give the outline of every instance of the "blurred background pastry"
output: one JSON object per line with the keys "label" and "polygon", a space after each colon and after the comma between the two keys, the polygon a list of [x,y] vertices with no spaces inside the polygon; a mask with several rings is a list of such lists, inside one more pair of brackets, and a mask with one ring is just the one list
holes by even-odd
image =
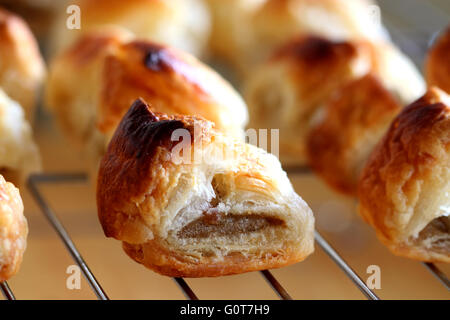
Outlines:
{"label": "blurred background pastry", "polygon": [[234,76],[236,80],[243,76],[245,72],[248,72],[248,53],[251,49],[252,35],[252,18],[254,14],[267,0],[205,0],[210,9],[212,22],[208,46],[208,56],[214,64],[225,63],[224,71],[229,75]]}
{"label": "blurred background pastry", "polygon": [[32,122],[35,111],[42,83],[45,76],[45,66],[39,50],[38,44],[26,23],[23,19],[16,15],[0,8],[0,86],[6,94],[19,103],[23,107],[28,120]]}
{"label": "blurred background pastry", "polygon": [[217,129],[238,137],[243,137],[248,116],[246,106],[239,94],[215,72],[192,56],[174,48],[144,40],[134,39],[132,35],[122,29],[113,28],[106,31],[89,33],[83,36],[72,46],[52,61],[50,68],[46,91],[47,104],[56,115],[63,129],[70,138],[80,146],[102,156],[111,136],[120,120],[137,96],[146,99],[151,105],[153,110],[170,114],[184,114],[201,116],[215,123]]}
{"label": "blurred background pastry", "polygon": [[244,96],[249,108],[250,119],[249,128],[271,128],[280,130],[280,159],[284,163],[304,164],[306,159],[304,139],[309,129],[311,119],[331,93],[347,81],[362,75],[370,68],[370,62],[368,54],[363,48],[352,42],[338,42],[315,36],[302,36],[286,44],[277,50],[267,62],[262,64],[254,71],[245,84],[244,89]]}
{"label": "blurred background pastry", "polygon": [[60,10],[65,11],[66,0],[0,0],[0,6],[12,12],[21,17],[26,21],[33,33],[39,41],[45,42],[50,31],[52,23],[55,17]]}
{"label": "blurred background pastry", "polygon": [[388,33],[377,18],[382,18],[377,15],[375,2],[370,0],[323,0],[319,1],[311,0],[268,0],[257,11],[252,18],[252,40],[248,47],[251,52],[247,52],[248,61],[262,61],[270,55],[272,51],[294,37],[303,34],[314,34],[334,40],[359,39],[365,39],[377,41],[389,39]]}
{"label": "blurred background pastry", "polygon": [[207,42],[210,30],[210,14],[202,0],[129,0],[125,1],[119,0],[78,0],[67,2],[67,5],[79,5],[81,16],[81,29],[68,29],[65,24],[69,15],[61,9],[58,17],[54,22],[51,43],[51,55],[57,54],[72,44],[82,35],[90,31],[110,26],[118,26],[126,29],[138,37],[173,46],[196,55],[201,55]]}
{"label": "blurred background pastry", "polygon": [[357,187],[359,176],[370,154],[390,125],[392,120],[401,110],[402,106],[396,98],[383,85],[375,75],[369,74],[361,78],[351,81],[335,92],[324,105],[320,119],[313,124],[307,139],[307,146],[308,162],[315,173],[319,175],[332,187],[339,192],[353,197],[357,197]]}
{"label": "blurred background pastry", "polygon": [[425,96],[407,107],[396,117],[388,131],[374,151],[362,173],[359,183],[359,211],[363,218],[375,229],[380,240],[395,254],[423,261],[450,262],[450,154],[450,96],[435,87],[429,90]]}
{"label": "blurred background pastry", "polygon": [[450,94],[450,26],[449,26],[439,34],[435,42],[428,52],[425,64],[425,74],[427,82],[429,86],[436,86]]}
{"label": "blurred background pastry", "polygon": [[379,9],[372,0],[324,0],[320,1],[308,0],[235,0],[231,1],[209,0],[213,14],[213,31],[210,43],[213,53],[217,54],[234,66],[241,80],[251,74],[254,66],[266,60],[276,49],[295,37],[311,34],[327,38],[334,41],[340,41],[352,39],[364,39],[376,41],[388,40],[389,36],[382,24]]}
{"label": "blurred background pastry", "polygon": [[280,48],[265,62],[258,66],[245,82],[244,89],[244,96],[249,107],[250,119],[249,128],[280,128],[280,156],[283,163],[290,164],[306,164],[306,139],[312,124],[320,115],[326,102],[334,92],[351,80],[372,72],[391,93],[403,105],[411,102],[425,92],[425,84],[420,74],[412,62],[402,53],[398,49],[386,42],[376,43],[365,41],[337,41],[312,35],[297,37]]}
{"label": "blurred background pastry", "polygon": [[0,89],[0,174],[10,181],[19,184],[24,182],[28,175],[34,172],[40,171],[41,166],[41,162],[38,148],[33,139],[32,128],[25,118],[23,110],[19,104],[8,97],[4,91]]}

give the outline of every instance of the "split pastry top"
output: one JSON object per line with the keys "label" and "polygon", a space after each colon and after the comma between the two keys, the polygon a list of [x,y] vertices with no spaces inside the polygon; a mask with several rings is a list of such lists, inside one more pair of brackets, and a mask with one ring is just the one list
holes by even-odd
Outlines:
{"label": "split pastry top", "polygon": [[401,104],[409,103],[425,92],[425,85],[419,73],[410,60],[394,47],[386,43],[379,43],[375,44],[364,41],[336,41],[311,35],[298,37],[280,48],[264,63],[257,68],[248,79],[244,87],[244,96],[249,107],[250,121],[249,128],[280,128],[280,157],[283,163],[294,164],[307,164],[306,153],[306,138],[314,122],[318,120],[319,115],[328,99],[350,81],[357,79],[369,73],[373,73]]}
{"label": "split pastry top", "polygon": [[243,136],[243,130],[248,118],[246,105],[236,91],[214,71],[188,54],[173,48],[142,40],[137,40],[127,32],[120,29],[114,29],[107,32],[91,33],[84,36],[70,48],[52,62],[46,89],[47,104],[57,116],[58,120],[66,134],[79,145],[100,154],[104,153],[105,147],[120,120],[134,100],[141,97],[150,102],[155,111],[171,114],[199,115],[215,123],[218,129],[236,136]]}
{"label": "split pastry top", "polygon": [[0,8],[0,87],[14,100],[20,103],[23,108],[28,119],[32,120],[40,87],[44,79],[45,73],[45,67],[36,41],[27,24],[19,17],[5,10]]}
{"label": "split pastry top", "polygon": [[431,88],[425,96],[407,107],[396,117],[389,130],[372,154],[362,173],[359,183],[359,212],[366,221],[374,227],[380,240],[395,254],[424,261],[450,262],[450,104],[450,96],[436,88]]}
{"label": "split pastry top", "polygon": [[20,105],[11,99],[0,88],[0,174],[10,181],[19,184],[23,183],[29,174],[40,170],[41,164],[38,148],[34,142],[30,125],[25,118],[24,113]]}
{"label": "split pastry top", "polygon": [[52,42],[52,53],[57,54],[72,44],[82,35],[88,32],[113,26],[123,27],[138,37],[166,44],[199,56],[203,51],[209,35],[210,27],[210,19],[208,10],[202,0],[77,0],[68,2],[67,6],[76,5],[80,8],[81,18],[80,29],[69,29],[65,26],[70,15],[64,10],[60,10],[60,17],[56,21],[53,28],[54,32]]}
{"label": "split pastry top", "polygon": [[169,116],[152,112],[150,107],[141,100],[137,100],[122,120],[102,160],[99,171],[97,187],[97,203],[99,217],[106,235],[122,241],[125,252],[135,260],[164,275],[190,277],[218,276],[285,266],[302,260],[313,251],[313,239],[314,217],[308,206],[294,191],[278,160],[261,149],[220,133],[211,122],[191,116]]}
{"label": "split pastry top", "polygon": [[28,228],[27,221],[23,214],[23,203],[19,191],[12,183],[6,182],[2,175],[0,175],[0,282],[7,280],[18,272],[26,246],[26,240],[28,232]]}

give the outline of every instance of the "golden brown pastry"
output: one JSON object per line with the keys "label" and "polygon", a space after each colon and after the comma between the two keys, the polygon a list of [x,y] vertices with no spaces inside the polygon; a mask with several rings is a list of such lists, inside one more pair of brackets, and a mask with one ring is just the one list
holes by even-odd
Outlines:
{"label": "golden brown pastry", "polygon": [[256,147],[216,131],[211,122],[191,116],[169,116],[152,112],[150,107],[141,100],[137,100],[125,115],[115,133],[100,166],[97,188],[97,202],[99,218],[107,236],[123,241],[123,248],[130,257],[149,268],[167,276],[200,277],[225,275],[285,266],[302,260],[313,251],[313,239],[314,217],[306,203],[296,194],[276,157]]}
{"label": "golden brown pastry", "polygon": [[429,86],[436,86],[450,94],[450,27],[448,27],[437,40],[433,46],[428,53],[426,60],[425,69],[425,73],[427,82]]}
{"label": "golden brown pastry", "polygon": [[369,74],[361,78],[352,81],[335,92],[325,104],[320,119],[314,123],[308,135],[307,144],[308,162],[313,170],[337,191],[350,196],[356,196],[359,176],[371,152],[387,130],[392,120],[401,111],[401,105],[373,74]]}
{"label": "golden brown pastry", "polygon": [[36,40],[25,22],[19,17],[5,10],[0,8],[0,87],[14,100],[18,102],[24,108],[27,118],[31,120],[33,119],[37,96],[45,75],[45,67]]}
{"label": "golden brown pastry", "polygon": [[65,11],[60,11],[60,18],[56,20],[52,42],[52,52],[57,53],[71,45],[82,35],[88,32],[110,26],[117,26],[125,28],[138,37],[173,46],[199,56],[203,51],[209,36],[210,26],[210,19],[208,10],[202,0],[78,0],[70,1],[67,5],[78,5],[81,13],[81,29],[68,29],[65,22],[69,16]]}
{"label": "golden brown pastry", "polygon": [[306,164],[305,140],[312,122],[325,103],[334,92],[352,79],[356,79],[370,72],[376,75],[387,89],[403,104],[409,103],[422,94],[425,90],[425,85],[419,73],[410,60],[394,47],[386,43],[373,44],[366,41],[334,41],[324,38],[310,35],[297,38],[278,49],[267,62],[260,65],[251,75],[244,86],[244,96],[248,105],[250,114],[250,128],[280,128],[280,156],[283,163],[294,164]]}
{"label": "golden brown pastry", "polygon": [[26,240],[28,232],[28,228],[27,221],[23,214],[23,203],[19,191],[12,183],[6,182],[4,178],[0,174],[0,282],[5,281],[17,273],[21,264],[23,255],[26,248]]}
{"label": "golden brown pastry", "polygon": [[450,96],[436,88],[431,88],[425,96],[407,107],[396,117],[389,130],[372,154],[360,178],[358,191],[360,202],[359,211],[363,218],[375,229],[380,240],[395,254],[424,261],[450,262],[450,111]]}
{"label": "golden brown pastry", "polygon": [[29,174],[40,170],[41,166],[40,158],[38,149],[33,140],[31,128],[29,124],[24,117],[24,113],[20,105],[16,102],[12,100],[0,89],[0,174],[10,181],[19,184],[23,182]]}
{"label": "golden brown pastry", "polygon": [[112,29],[107,32],[87,34],[65,52],[54,60],[51,65],[46,90],[47,105],[53,110],[67,135],[80,145],[103,155],[106,144],[121,119],[135,99],[141,97],[150,102],[155,111],[171,114],[199,115],[215,123],[218,129],[236,136],[241,136],[248,117],[246,105],[236,91],[214,71],[190,55],[169,47],[142,40],[134,40],[130,34],[120,29]]}

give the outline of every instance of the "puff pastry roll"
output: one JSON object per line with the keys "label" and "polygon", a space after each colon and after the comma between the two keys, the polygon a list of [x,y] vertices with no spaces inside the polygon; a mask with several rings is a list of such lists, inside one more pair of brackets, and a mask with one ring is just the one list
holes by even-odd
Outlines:
{"label": "puff pastry roll", "polygon": [[446,28],[429,51],[426,59],[425,68],[425,73],[427,82],[429,86],[436,86],[450,94],[450,27]]}
{"label": "puff pastry roll", "polygon": [[65,133],[77,144],[100,155],[104,153],[106,144],[119,122],[134,100],[140,97],[150,102],[155,111],[171,114],[184,114],[199,115],[215,123],[218,129],[236,136],[243,136],[248,117],[246,105],[238,93],[214,71],[187,53],[148,41],[134,39],[131,34],[121,29],[111,29],[106,32],[91,33],[82,37],[70,48],[52,62],[46,89],[46,98],[47,104],[55,114]]}
{"label": "puff pastry roll", "polygon": [[19,104],[11,99],[0,89],[0,174],[10,181],[19,184],[23,182],[30,173],[41,170],[41,162],[38,149],[33,139],[31,127],[25,118],[23,110]]}
{"label": "puff pastry roll", "polygon": [[376,75],[384,86],[403,104],[411,102],[425,92],[425,84],[420,74],[410,60],[394,47],[386,43],[373,44],[366,41],[334,41],[324,38],[310,35],[297,38],[287,43],[274,53],[271,58],[257,68],[248,79],[244,87],[244,96],[248,105],[250,114],[250,128],[280,128],[280,156],[283,163],[296,164],[306,164],[306,139],[312,123],[332,94],[350,81],[361,77],[369,73]]}
{"label": "puff pastry roll", "polygon": [[[314,217],[309,207],[294,191],[277,158],[254,146],[225,135],[215,130],[211,122],[191,116],[169,116],[152,112],[150,107],[141,100],[136,100],[119,125],[101,162],[97,186],[97,202],[99,218],[106,235],[122,241],[125,252],[136,261],[164,275],[190,277],[218,276],[285,266],[302,260],[313,252],[313,239]],[[183,133],[188,133],[189,140]]]}
{"label": "puff pastry roll", "polygon": [[23,214],[23,203],[19,191],[12,183],[6,182],[2,175],[0,175],[0,282],[5,281],[17,273],[21,264],[23,255],[26,248],[26,242],[28,231],[27,221]]}
{"label": "puff pastry roll", "polygon": [[351,196],[357,196],[358,178],[370,154],[387,130],[395,116],[401,111],[401,105],[373,74],[369,74],[361,78],[352,81],[339,90],[326,102],[319,120],[314,123],[308,136],[307,143],[308,162],[315,173],[319,174],[329,185],[339,192]]}
{"label": "puff pastry roll", "polygon": [[384,137],[372,154],[360,178],[358,192],[360,201],[359,211],[363,218],[375,229],[380,240],[395,254],[424,261],[450,262],[450,127],[450,96],[436,88],[431,88],[425,96],[407,107],[397,116]]}
{"label": "puff pastry roll", "polygon": [[38,47],[37,43],[26,22],[14,14],[0,8],[0,87],[14,100],[18,102],[24,108],[26,115],[29,120],[33,119],[37,96],[45,76],[45,66]]}
{"label": "puff pastry roll", "polygon": [[85,33],[111,26],[123,27],[138,37],[173,46],[196,55],[200,55],[207,43],[210,30],[210,18],[208,9],[202,0],[75,0],[67,4],[79,6],[81,14],[81,29],[68,29],[65,24],[69,16],[64,9],[60,11],[60,17],[56,21],[53,28],[52,45],[52,51],[55,55],[75,42],[77,38]]}

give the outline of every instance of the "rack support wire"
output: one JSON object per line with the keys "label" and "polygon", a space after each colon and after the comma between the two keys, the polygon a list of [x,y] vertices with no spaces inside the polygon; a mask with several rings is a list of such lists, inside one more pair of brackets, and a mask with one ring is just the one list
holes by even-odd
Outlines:
{"label": "rack support wire", "polygon": [[261,271],[261,273],[266,280],[277,294],[281,300],[292,300],[292,298],[288,293],[281,285],[278,281],[272,274],[269,270],[265,270]]}
{"label": "rack support wire", "polygon": [[[32,175],[28,180],[28,186],[33,197],[46,217],[57,233],[69,251],[72,257],[80,267],[84,275],[99,300],[108,300],[109,298],[91,271],[65,229],[57,217],[47,203],[39,191],[38,184],[41,183],[56,183],[79,182],[87,182],[87,175],[82,173],[77,173],[75,174],[44,174]],[[187,298],[192,300],[196,300],[198,299],[195,294],[185,281],[181,278],[174,278],[174,279]]]}
{"label": "rack support wire", "polygon": [[437,268],[435,264],[431,263],[423,263],[426,268],[446,287],[446,289],[450,291],[450,282],[446,275],[438,268]]}
{"label": "rack support wire", "polygon": [[16,300],[14,295],[7,282],[5,280],[4,282],[0,282],[0,291],[1,291],[3,295],[6,300]]}
{"label": "rack support wire", "polygon": [[88,178],[83,174],[70,174],[66,175],[31,175],[28,180],[28,186],[32,195],[47,219],[63,242],[74,260],[82,270],[83,274],[99,300],[108,300],[108,297],[101,286],[98,282],[86,263],[62,224],[48,205],[39,191],[37,184],[41,182],[84,182]]}
{"label": "rack support wire", "polygon": [[319,245],[325,252],[342,270],[367,298],[373,300],[379,300],[379,298],[361,279],[356,273],[342,258],[328,242],[316,231],[315,236],[316,241]]}
{"label": "rack support wire", "polygon": [[186,282],[183,278],[176,277],[172,279],[177,283],[177,284],[183,292],[186,298],[190,300],[198,300],[198,298],[191,288],[190,288]]}

